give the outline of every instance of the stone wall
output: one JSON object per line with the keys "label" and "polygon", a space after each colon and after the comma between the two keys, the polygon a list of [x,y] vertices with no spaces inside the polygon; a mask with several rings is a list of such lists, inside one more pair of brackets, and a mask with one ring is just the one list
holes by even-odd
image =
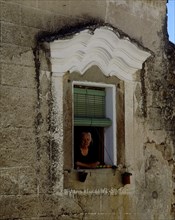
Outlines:
{"label": "stone wall", "polygon": [[[0,72],[1,76],[0,87],[1,100],[0,109],[1,115],[0,140],[0,219],[35,219],[46,220],[57,219],[61,220],[76,219],[106,219],[131,220],[135,219],[150,220],[170,220],[174,219],[175,202],[173,193],[175,169],[174,170],[175,118],[174,110],[175,72],[175,50],[174,45],[167,42],[166,23],[166,1],[150,0],[60,0],[0,0]],[[144,65],[134,91],[134,141],[135,151],[130,153],[130,164],[126,164],[133,174],[131,184],[121,187],[114,192],[107,193],[103,191],[94,193],[82,192],[78,193],[68,192],[60,193],[60,187],[56,184],[59,173],[55,168],[60,159],[61,152],[51,136],[53,131],[52,110],[53,104],[51,89],[51,78],[48,43],[42,43],[39,51],[37,40],[67,28],[86,23],[94,19],[108,23],[126,35],[135,42],[152,51],[152,56]]]}

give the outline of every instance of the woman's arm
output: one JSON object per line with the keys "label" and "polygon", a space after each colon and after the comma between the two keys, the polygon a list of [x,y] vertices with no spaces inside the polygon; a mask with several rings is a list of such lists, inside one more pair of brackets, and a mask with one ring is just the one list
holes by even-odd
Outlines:
{"label": "woman's arm", "polygon": [[100,166],[100,162],[99,161],[91,163],[85,163],[78,161],[76,163],[77,167],[84,168],[96,168],[99,164]]}

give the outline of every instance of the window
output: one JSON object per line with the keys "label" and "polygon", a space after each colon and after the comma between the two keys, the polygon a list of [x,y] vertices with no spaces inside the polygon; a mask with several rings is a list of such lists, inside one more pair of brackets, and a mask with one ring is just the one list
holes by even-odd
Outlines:
{"label": "window", "polygon": [[74,166],[78,159],[77,156],[80,149],[80,143],[82,132],[88,132],[91,134],[93,142],[93,149],[93,153],[91,157],[95,158],[89,158],[89,160],[99,161],[100,163],[99,167],[106,167],[116,165],[116,107],[115,94],[116,90],[114,85],[103,84],[97,83],[93,83],[73,82],[74,112],[74,123]]}
{"label": "window", "polygon": [[[122,37],[116,30],[110,27],[104,26],[99,27],[94,30],[94,25],[93,28],[88,28],[75,34],[66,36],[63,38],[55,40],[50,43],[52,74],[52,94],[53,100],[52,119],[52,131],[53,143],[56,150],[54,154],[53,161],[55,173],[55,189],[63,193],[67,193],[69,189],[75,190],[83,190],[88,189],[93,191],[97,189],[109,189],[108,194],[112,188],[119,188],[121,185],[121,175],[119,170],[115,168],[115,174],[113,169],[95,169],[87,171],[89,174],[86,182],[82,183],[77,181],[77,170],[73,169],[74,163],[75,144],[82,129],[91,129],[93,137],[93,141],[97,146],[97,153],[101,158],[100,160],[105,163],[114,165],[119,164],[133,164],[137,140],[134,135],[137,131],[135,127],[134,113],[135,113],[134,93],[137,83],[138,75],[142,65],[151,54],[147,51],[142,50],[130,41],[129,38]],[[89,125],[77,125],[74,119],[74,88],[78,87],[87,87],[93,89],[101,90],[105,92],[105,119],[111,120],[111,125],[102,127]],[[94,82],[91,82],[93,78]]]}

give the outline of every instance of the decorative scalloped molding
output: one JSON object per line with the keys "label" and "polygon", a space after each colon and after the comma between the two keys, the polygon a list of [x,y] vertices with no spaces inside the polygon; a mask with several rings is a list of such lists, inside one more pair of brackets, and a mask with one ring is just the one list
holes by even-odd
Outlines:
{"label": "decorative scalloped molding", "polygon": [[52,71],[61,74],[70,71],[70,72],[77,71],[83,74],[92,66],[95,65],[99,67],[106,76],[116,76],[123,80],[134,80],[136,71],[142,68],[143,63],[151,54],[148,52],[142,50],[132,43],[127,39],[120,39],[111,29],[104,27],[95,29],[93,33],[88,30],[88,29],[76,34],[72,38],[56,40],[50,43],[51,55]]}

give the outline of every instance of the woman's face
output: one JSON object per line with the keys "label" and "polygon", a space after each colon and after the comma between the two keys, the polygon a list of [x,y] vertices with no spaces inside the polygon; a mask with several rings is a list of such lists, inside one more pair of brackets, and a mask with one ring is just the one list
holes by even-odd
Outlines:
{"label": "woman's face", "polygon": [[91,138],[91,134],[87,134],[89,133],[85,134],[84,134],[82,138],[82,146],[87,147],[90,145],[92,139]]}

